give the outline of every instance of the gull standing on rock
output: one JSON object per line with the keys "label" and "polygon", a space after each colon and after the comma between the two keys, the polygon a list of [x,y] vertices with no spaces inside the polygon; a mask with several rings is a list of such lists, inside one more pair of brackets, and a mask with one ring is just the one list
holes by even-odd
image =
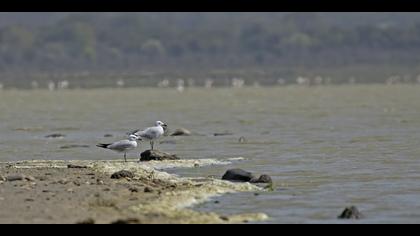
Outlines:
{"label": "gull standing on rock", "polygon": [[143,130],[136,130],[132,132],[128,133],[129,135],[133,134],[137,136],[142,139],[150,141],[151,149],[152,151],[154,148],[154,141],[158,139],[164,134],[166,129],[167,129],[167,124],[164,124],[166,123],[160,121],[156,121],[154,127],[149,127]]}
{"label": "gull standing on rock", "polygon": [[138,145],[137,140],[141,140],[141,138],[134,134],[130,134],[128,138],[128,139],[118,141],[113,143],[105,144],[99,144],[95,146],[99,147],[112,150],[119,153],[124,153],[124,159],[126,163],[127,161],[126,156],[128,152],[136,148],[137,148]]}

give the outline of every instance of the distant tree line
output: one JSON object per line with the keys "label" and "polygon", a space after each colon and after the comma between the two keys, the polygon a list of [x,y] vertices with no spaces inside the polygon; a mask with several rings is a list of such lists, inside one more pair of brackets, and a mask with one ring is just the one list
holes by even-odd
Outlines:
{"label": "distant tree line", "polygon": [[80,71],[84,70],[97,71],[156,69],[172,68],[181,69],[190,69],[268,67],[330,67],[361,64],[378,64],[382,63],[393,64],[416,65],[420,58],[420,22],[400,27],[385,24],[379,25],[360,25],[353,27],[344,27],[326,22],[322,15],[315,13],[301,13],[256,15],[220,13],[208,14],[191,14],[186,16],[181,13],[175,14],[149,13],[139,14],[129,13],[121,14],[81,13],[69,15],[49,25],[38,26],[8,25],[0,27],[0,72],[27,71]]}

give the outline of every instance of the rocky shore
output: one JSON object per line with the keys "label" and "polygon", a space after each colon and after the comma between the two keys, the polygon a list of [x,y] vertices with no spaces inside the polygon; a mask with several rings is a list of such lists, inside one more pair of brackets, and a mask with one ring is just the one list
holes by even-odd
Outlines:
{"label": "rocky shore", "polygon": [[259,187],[250,183],[235,183],[223,180],[210,178],[183,178],[163,171],[168,168],[186,167],[197,168],[207,165],[214,165],[229,164],[232,160],[221,161],[209,159],[199,160],[174,160],[139,162],[135,159],[126,163],[122,161],[28,161],[0,163],[0,219],[0,223],[81,223],[90,224],[97,223],[101,224],[116,223],[239,223],[265,220],[269,217],[263,213],[252,213],[224,216],[212,213],[194,211],[191,206],[207,201],[212,197],[231,192],[248,191],[264,191]]}

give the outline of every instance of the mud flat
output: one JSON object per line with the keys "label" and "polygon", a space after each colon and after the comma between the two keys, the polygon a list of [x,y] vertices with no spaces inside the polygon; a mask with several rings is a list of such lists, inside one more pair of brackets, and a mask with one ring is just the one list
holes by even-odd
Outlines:
{"label": "mud flat", "polygon": [[[197,168],[208,165],[225,165],[238,160],[237,158],[224,161],[209,159],[193,160],[151,161],[146,163],[134,161],[125,162],[121,161],[25,161],[0,163],[0,219],[0,223],[128,223],[236,223],[262,221],[268,218],[264,213],[253,212],[244,214],[223,216],[213,213],[195,211],[192,207],[197,204],[207,201],[212,197],[232,192],[249,191],[263,191],[260,187],[247,183],[234,183],[212,178],[183,178],[163,171],[169,168]],[[135,175],[130,178],[112,179],[111,174],[125,169]]]}

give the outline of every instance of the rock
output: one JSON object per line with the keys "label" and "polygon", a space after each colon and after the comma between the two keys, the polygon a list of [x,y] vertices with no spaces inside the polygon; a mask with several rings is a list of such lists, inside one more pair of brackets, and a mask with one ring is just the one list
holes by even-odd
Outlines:
{"label": "rock", "polygon": [[89,168],[87,166],[77,165],[72,164],[68,164],[67,167],[68,168]]}
{"label": "rock", "polygon": [[142,153],[141,152],[141,156],[140,161],[144,161],[159,160],[159,161],[166,160],[177,160],[181,159],[179,158],[175,155],[164,152],[159,151],[155,150],[147,150]]}
{"label": "rock", "polygon": [[153,192],[153,189],[149,187],[145,187],[144,190],[145,193],[149,193]]}
{"label": "rock", "polygon": [[247,139],[243,136],[241,136],[238,140],[239,143],[247,143]]}
{"label": "rock", "polygon": [[224,221],[229,221],[229,218],[226,216],[219,216],[220,219]]}
{"label": "rock", "polygon": [[245,171],[241,169],[230,169],[223,175],[222,179],[224,180],[235,181],[246,182],[250,182],[251,180],[256,178],[252,173]]}
{"label": "rock", "polygon": [[254,183],[272,183],[272,180],[270,176],[266,175],[262,175],[257,179],[253,179],[249,182]]}
{"label": "rock", "polygon": [[131,192],[138,192],[138,189],[135,187],[130,187],[129,190]]}
{"label": "rock", "polygon": [[131,172],[126,170],[123,170],[116,172],[111,175],[111,179],[115,179],[128,178],[134,178],[135,174]]}
{"label": "rock", "polygon": [[64,149],[79,148],[88,148],[91,146],[87,145],[64,145],[66,146],[61,146],[60,149]]}
{"label": "rock", "polygon": [[58,133],[53,133],[55,134],[46,135],[45,138],[63,138],[67,135],[65,135]]}
{"label": "rock", "polygon": [[23,175],[10,175],[6,177],[6,180],[10,182],[15,181],[19,181],[24,180],[25,176]]}
{"label": "rock", "polygon": [[62,178],[64,179],[60,179],[60,180],[56,182],[59,184],[63,184],[64,185],[70,182],[65,178]]}
{"label": "rock", "polygon": [[43,176],[39,176],[36,178],[40,181],[46,181],[47,179],[47,178]]}
{"label": "rock", "polygon": [[172,136],[190,136],[192,133],[188,130],[184,128],[178,128],[180,129],[176,129],[172,134],[169,135]]}
{"label": "rock", "polygon": [[233,133],[228,131],[223,131],[225,132],[215,133],[214,132],[214,136],[220,136],[233,135]]}
{"label": "rock", "polygon": [[0,175],[0,181],[6,181],[7,180],[6,177]]}
{"label": "rock", "polygon": [[139,224],[142,222],[139,219],[135,218],[129,218],[127,219],[120,219],[113,222],[110,223],[112,224]]}
{"label": "rock", "polygon": [[111,134],[105,134],[104,137],[113,137],[113,135]]}
{"label": "rock", "polygon": [[346,207],[342,213],[338,217],[338,219],[360,219],[364,217],[357,208],[358,207],[352,206],[348,207]]}
{"label": "rock", "polygon": [[222,179],[225,180],[242,182],[259,183],[272,183],[272,180],[270,176],[266,175],[262,175],[258,178],[253,174],[244,170],[240,169],[230,169],[223,175]]}
{"label": "rock", "polygon": [[25,180],[29,181],[33,181],[32,182],[36,180],[33,176],[25,176]]}

